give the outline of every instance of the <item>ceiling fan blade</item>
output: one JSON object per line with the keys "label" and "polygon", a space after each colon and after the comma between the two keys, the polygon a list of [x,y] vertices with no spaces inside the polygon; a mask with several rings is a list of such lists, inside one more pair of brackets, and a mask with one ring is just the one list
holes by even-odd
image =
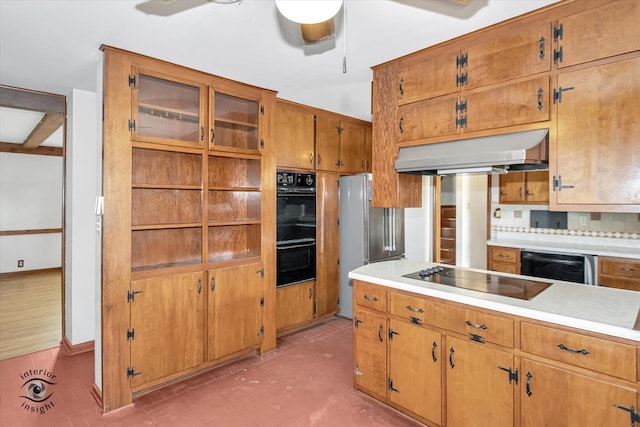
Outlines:
{"label": "ceiling fan blade", "polygon": [[461,4],[467,5],[473,2],[475,0],[449,0],[449,1]]}
{"label": "ceiling fan blade", "polygon": [[333,39],[335,35],[335,23],[334,18],[330,18],[329,20],[315,24],[300,24],[303,39],[305,44],[313,44],[322,42],[328,40]]}

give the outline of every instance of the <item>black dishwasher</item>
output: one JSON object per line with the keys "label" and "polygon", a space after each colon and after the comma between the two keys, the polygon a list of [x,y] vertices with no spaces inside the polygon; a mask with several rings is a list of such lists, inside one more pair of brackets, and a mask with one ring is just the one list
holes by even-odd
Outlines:
{"label": "black dishwasher", "polygon": [[529,276],[586,284],[596,284],[596,274],[595,269],[597,264],[594,256],[579,254],[570,254],[550,252],[526,250],[521,250],[521,274]]}

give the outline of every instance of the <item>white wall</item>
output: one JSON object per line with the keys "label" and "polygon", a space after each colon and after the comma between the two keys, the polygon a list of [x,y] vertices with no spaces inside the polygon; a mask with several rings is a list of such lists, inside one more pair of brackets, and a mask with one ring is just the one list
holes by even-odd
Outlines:
{"label": "white wall", "polygon": [[74,89],[67,97],[67,106],[68,120],[66,146],[66,207],[65,230],[66,241],[65,266],[65,335],[73,345],[93,340],[95,336],[96,269],[97,269],[95,253],[96,247],[95,201],[98,176],[96,172],[97,135],[96,93]]}
{"label": "white wall", "polygon": [[431,261],[433,258],[432,254],[433,246],[433,218],[432,177],[423,176],[422,181],[422,208],[405,208],[405,257],[409,259],[425,261]]}
{"label": "white wall", "polygon": [[[63,158],[59,156],[45,156],[28,154],[0,153],[0,229],[4,231],[62,228],[63,184]],[[61,267],[61,233],[7,236],[0,236],[0,273]],[[17,259],[25,260],[23,269],[17,267]]]}
{"label": "white wall", "polygon": [[458,175],[456,183],[456,221],[457,225],[456,232],[456,266],[486,269],[487,214],[488,184],[488,175]]}

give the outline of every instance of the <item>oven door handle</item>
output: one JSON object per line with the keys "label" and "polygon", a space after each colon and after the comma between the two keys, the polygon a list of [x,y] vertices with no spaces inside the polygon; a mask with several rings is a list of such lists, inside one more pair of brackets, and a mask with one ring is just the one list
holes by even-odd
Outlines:
{"label": "oven door handle", "polygon": [[289,245],[277,245],[276,248],[279,249],[292,249],[310,247],[314,246],[317,244],[314,242],[310,243],[299,244]]}

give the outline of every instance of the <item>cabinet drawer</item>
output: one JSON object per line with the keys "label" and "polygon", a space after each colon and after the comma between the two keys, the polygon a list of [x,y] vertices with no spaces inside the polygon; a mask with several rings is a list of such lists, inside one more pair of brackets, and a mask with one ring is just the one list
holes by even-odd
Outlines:
{"label": "cabinet drawer", "polygon": [[517,248],[491,247],[491,260],[495,262],[508,263],[515,263],[519,262],[519,249]]}
{"label": "cabinet drawer", "polygon": [[513,263],[512,263],[493,262],[491,266],[491,270],[499,272],[501,272],[513,274],[520,274],[517,270],[517,265]]}
{"label": "cabinet drawer", "polygon": [[389,296],[389,313],[395,315],[407,318],[413,323],[421,325],[425,324],[467,335],[471,340],[481,342],[489,342],[513,348],[513,320],[500,317],[439,302],[425,297],[402,294],[392,292]]}
{"label": "cabinet drawer", "polygon": [[586,336],[578,333],[563,331],[548,327],[531,324],[523,322],[521,326],[521,347],[523,351],[617,377],[631,381],[636,381],[636,348],[630,345],[613,342],[603,339]]}
{"label": "cabinet drawer", "polygon": [[600,270],[599,270],[601,274],[621,277],[626,277],[635,279],[640,282],[640,261],[630,259],[616,258],[609,258],[601,257]]}
{"label": "cabinet drawer", "polygon": [[387,292],[383,287],[355,280],[354,281],[354,303],[359,306],[383,312],[387,311]]}

